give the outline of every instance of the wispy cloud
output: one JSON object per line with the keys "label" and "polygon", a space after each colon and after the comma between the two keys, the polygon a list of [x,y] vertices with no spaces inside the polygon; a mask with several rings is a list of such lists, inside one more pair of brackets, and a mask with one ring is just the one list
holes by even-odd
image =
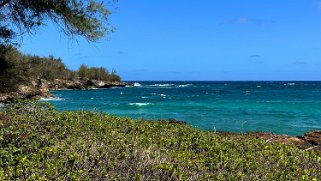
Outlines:
{"label": "wispy cloud", "polygon": [[129,52],[122,51],[118,51],[118,54],[121,55],[127,55],[128,53]]}
{"label": "wispy cloud", "polygon": [[222,22],[219,24],[236,24],[243,25],[252,24],[257,25],[270,24],[275,22],[271,20],[261,19],[254,19],[247,17],[238,17],[240,18],[230,19]]}
{"label": "wispy cloud", "polygon": [[242,24],[247,24],[251,22],[252,21],[248,18],[244,17],[240,17],[239,19],[233,20],[237,23]]}
{"label": "wispy cloud", "polygon": [[308,64],[308,62],[302,61],[296,61],[291,64],[296,65],[304,65]]}
{"label": "wispy cloud", "polygon": [[261,56],[256,54],[252,55],[251,55],[248,57],[253,59],[254,58],[261,58]]}
{"label": "wispy cloud", "polygon": [[250,61],[256,64],[260,64],[264,63],[261,58],[263,57],[260,55],[254,54],[249,56]]}

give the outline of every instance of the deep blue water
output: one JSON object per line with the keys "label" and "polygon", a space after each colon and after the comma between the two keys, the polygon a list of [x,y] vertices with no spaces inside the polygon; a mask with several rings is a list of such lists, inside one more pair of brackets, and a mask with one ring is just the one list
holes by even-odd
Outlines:
{"label": "deep blue water", "polygon": [[190,124],[201,129],[210,130],[217,130],[237,132],[258,131],[266,131],[280,134],[299,135],[311,130],[317,129],[321,129],[321,82],[139,82],[135,87],[131,87],[107,89],[93,90],[51,91],[57,98],[49,100],[59,111],[70,110],[89,110],[102,111],[121,116],[127,116],[135,118],[156,119],[161,119],[173,118],[185,121]]}

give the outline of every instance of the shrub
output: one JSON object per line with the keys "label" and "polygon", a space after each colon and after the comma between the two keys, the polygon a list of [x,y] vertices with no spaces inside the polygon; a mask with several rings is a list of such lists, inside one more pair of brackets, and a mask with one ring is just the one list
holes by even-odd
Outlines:
{"label": "shrub", "polygon": [[221,136],[207,131],[198,130],[187,125],[172,123],[165,121],[154,121],[134,120],[127,118],[122,118],[102,113],[94,113],[85,111],[71,112],[58,112],[50,105],[46,103],[32,103],[28,102],[15,105],[0,116],[0,180],[94,180],[113,179],[126,180],[321,180],[321,156],[311,151],[302,151],[293,146],[268,143],[263,140],[240,137]]}

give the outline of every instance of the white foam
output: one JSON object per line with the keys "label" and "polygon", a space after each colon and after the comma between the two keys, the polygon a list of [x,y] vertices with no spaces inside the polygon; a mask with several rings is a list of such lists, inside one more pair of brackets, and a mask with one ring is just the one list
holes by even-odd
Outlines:
{"label": "white foam", "polygon": [[53,97],[49,98],[40,98],[40,101],[63,101],[64,99],[57,97]]}
{"label": "white foam", "polygon": [[294,83],[288,83],[286,84],[283,85],[293,86],[297,84]]}
{"label": "white foam", "polygon": [[142,85],[140,83],[136,82],[134,83],[134,87],[142,87]]}
{"label": "white foam", "polygon": [[182,85],[178,85],[178,87],[185,87],[192,86],[192,84],[186,84]]}
{"label": "white foam", "polygon": [[134,106],[140,106],[138,107],[144,106],[151,105],[151,103],[129,103],[129,105]]}
{"label": "white foam", "polygon": [[153,84],[155,85],[151,85],[149,86],[156,87],[170,87],[174,85],[175,84]]}
{"label": "white foam", "polygon": [[166,97],[168,95],[164,94],[160,94],[161,97]]}
{"label": "white foam", "polygon": [[144,99],[148,99],[148,97],[144,96],[140,98]]}

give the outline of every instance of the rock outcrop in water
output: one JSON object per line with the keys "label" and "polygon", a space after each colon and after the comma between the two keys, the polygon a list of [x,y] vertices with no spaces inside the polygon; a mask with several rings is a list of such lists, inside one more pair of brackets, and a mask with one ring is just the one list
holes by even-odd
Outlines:
{"label": "rock outcrop in water", "polygon": [[49,84],[49,90],[79,90],[94,89],[105,88],[120,87],[133,86],[133,84],[132,83],[120,82],[108,82],[97,80],[91,80],[87,79],[83,80],[73,80],[75,81],[68,80],[56,79],[56,80],[50,83]]}
{"label": "rock outcrop in water", "polygon": [[43,97],[51,97],[53,96],[49,93],[48,82],[44,80],[40,79],[35,81],[33,80],[29,80],[19,81],[17,80],[18,83],[7,82],[1,81],[0,90],[0,102],[6,103],[10,102],[14,102],[19,99],[23,99],[26,98],[31,99]]}

